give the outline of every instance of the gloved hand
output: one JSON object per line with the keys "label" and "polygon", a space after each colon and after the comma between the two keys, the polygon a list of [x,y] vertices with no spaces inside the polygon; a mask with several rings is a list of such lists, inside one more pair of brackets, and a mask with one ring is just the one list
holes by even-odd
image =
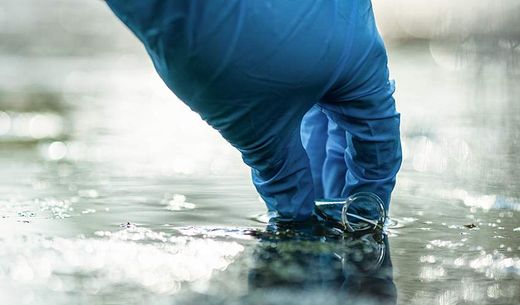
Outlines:
{"label": "gloved hand", "polygon": [[143,43],[161,77],[173,92],[242,153],[243,161],[251,167],[253,183],[265,202],[269,211],[277,213],[280,219],[301,221],[311,216],[315,197],[345,197],[359,191],[374,192],[382,198],[387,208],[400,164],[399,118],[392,95],[395,87],[388,79],[387,58],[383,43],[376,28],[369,0],[352,1],[302,0],[271,1],[249,0],[106,0],[109,6]]}

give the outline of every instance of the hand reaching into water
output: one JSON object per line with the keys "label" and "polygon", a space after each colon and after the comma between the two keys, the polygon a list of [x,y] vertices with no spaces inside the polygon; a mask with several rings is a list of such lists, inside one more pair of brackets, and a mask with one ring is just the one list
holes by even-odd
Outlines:
{"label": "hand reaching into water", "polygon": [[244,162],[251,167],[253,183],[271,212],[275,212],[280,220],[299,221],[308,219],[313,213],[315,197],[346,197],[360,191],[372,192],[381,197],[387,210],[401,160],[399,118],[392,95],[394,91],[393,83],[389,81],[385,48],[376,28],[369,0],[353,1],[300,0],[296,1],[199,0],[106,0],[109,6],[143,43],[161,77],[174,93],[241,152]]}

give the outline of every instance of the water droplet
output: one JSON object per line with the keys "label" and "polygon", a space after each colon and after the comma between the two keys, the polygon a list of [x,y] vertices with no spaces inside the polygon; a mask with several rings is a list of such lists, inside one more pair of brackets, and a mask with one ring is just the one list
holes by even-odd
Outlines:
{"label": "water droplet", "polygon": [[37,114],[33,116],[30,120],[29,125],[29,131],[31,136],[36,139],[49,138],[54,138],[58,136],[62,133],[63,125],[62,119],[59,115],[44,113],[46,114]]}
{"label": "water droplet", "polygon": [[67,147],[65,143],[57,141],[55,141],[50,144],[48,148],[48,158],[52,160],[60,160],[64,158],[67,154]]}
{"label": "water droplet", "polygon": [[174,194],[172,198],[170,199],[167,198],[163,200],[163,204],[165,204],[167,209],[173,211],[188,210],[197,208],[196,207],[195,203],[186,202],[186,196],[185,196],[181,194]]}
{"label": "water droplet", "polygon": [[436,262],[436,260],[435,256],[431,255],[427,255],[425,256],[421,256],[420,258],[420,262],[424,263],[428,263],[432,264]]}

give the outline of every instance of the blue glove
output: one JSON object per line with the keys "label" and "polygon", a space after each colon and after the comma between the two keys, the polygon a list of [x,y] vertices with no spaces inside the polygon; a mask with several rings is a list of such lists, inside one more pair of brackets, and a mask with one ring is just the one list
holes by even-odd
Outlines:
{"label": "blue glove", "polygon": [[291,0],[277,1],[255,0],[106,0],[109,6],[143,43],[161,77],[174,93],[241,152],[244,162],[251,167],[253,183],[265,202],[269,211],[276,212],[281,219],[302,221],[312,214],[315,197],[345,197],[360,190],[374,192],[382,198],[387,208],[401,160],[399,133],[399,118],[392,95],[395,87],[388,79],[387,59],[384,46],[376,28],[370,1]]}

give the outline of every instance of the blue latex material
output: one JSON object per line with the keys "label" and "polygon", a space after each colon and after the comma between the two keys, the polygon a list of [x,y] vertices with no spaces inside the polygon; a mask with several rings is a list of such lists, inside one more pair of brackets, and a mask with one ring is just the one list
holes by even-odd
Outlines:
{"label": "blue latex material", "polygon": [[241,152],[244,162],[251,167],[253,183],[271,211],[277,212],[282,220],[304,220],[312,214],[315,198],[343,198],[360,191],[372,192],[381,197],[387,210],[401,160],[399,125],[400,117],[392,97],[395,85],[389,80],[386,51],[375,24],[370,0],[272,0],[106,0],[109,6],[143,43],[162,79],[175,94]]}

